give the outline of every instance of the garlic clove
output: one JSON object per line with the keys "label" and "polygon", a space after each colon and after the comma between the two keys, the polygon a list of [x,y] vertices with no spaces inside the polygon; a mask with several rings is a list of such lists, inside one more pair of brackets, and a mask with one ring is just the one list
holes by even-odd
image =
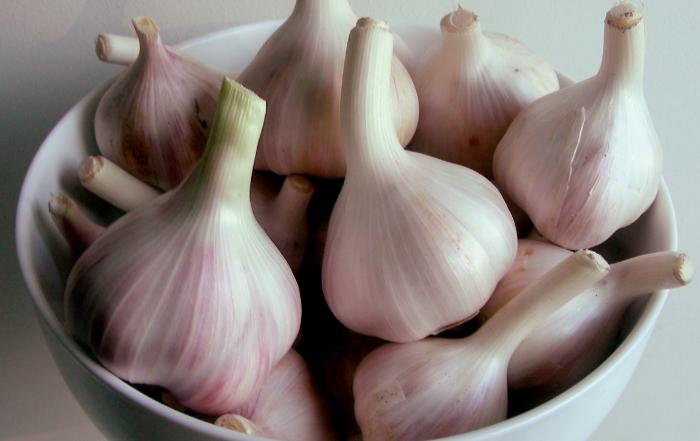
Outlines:
{"label": "garlic clove", "polygon": [[162,192],[137,179],[103,156],[89,156],[79,164],[77,173],[82,185],[91,192],[115,206],[125,211],[129,211],[144,205],[158,197]]}
{"label": "garlic clove", "polygon": [[[501,421],[507,417],[507,363],[521,340],[546,317],[573,297],[605,276],[609,268],[601,256],[589,251],[580,251],[569,257],[528,288],[523,294],[505,307],[473,335],[459,340],[435,338],[404,344],[387,344],[369,354],[358,366],[354,381],[355,413],[365,441],[400,439],[405,441],[431,439],[463,433]],[[546,292],[546,296],[535,298],[535,293]]]}
{"label": "garlic clove", "polygon": [[330,417],[325,400],[316,385],[307,364],[299,354],[292,349],[271,371],[257,398],[247,406],[237,411],[240,415],[244,415],[258,427],[257,434],[262,434],[281,441],[328,441],[339,439],[333,430]]}
{"label": "garlic clove", "polygon": [[[269,170],[281,175],[306,174],[325,178],[342,177],[346,173],[340,125],[340,95],[347,36],[357,20],[347,0],[297,0],[292,14],[264,44],[251,63],[239,77],[239,81],[268,101],[270,110],[267,115],[256,163],[257,170]],[[403,146],[407,144],[414,134],[418,119],[418,101],[414,85],[407,71],[397,58],[393,56],[391,82],[393,89],[391,110],[394,128]]]}
{"label": "garlic clove", "polygon": [[416,81],[421,113],[417,131],[411,149],[471,168],[487,177],[492,178],[492,162],[494,150],[515,117],[522,109],[537,99],[558,89],[559,85],[556,73],[546,61],[517,40],[502,34],[484,33],[477,15],[460,7],[441,20],[442,44],[423,64],[416,75]]}
{"label": "garlic clove", "polygon": [[66,322],[76,339],[90,347],[100,362],[121,378],[132,383],[159,385],[169,390],[186,407],[205,414],[222,414],[244,405],[258,393],[270,370],[289,350],[298,332],[301,312],[298,286],[287,263],[255,220],[250,203],[250,183],[256,147],[264,119],[265,102],[237,83],[224,79],[210,137],[202,159],[179,187],[143,207],[128,213],[113,224],[79,258],[68,279],[65,296]]}
{"label": "garlic clove", "polygon": [[599,71],[594,77],[541,98],[518,115],[499,144],[494,156],[494,173],[499,187],[529,215],[538,230],[551,241],[565,248],[574,249],[597,246],[619,229],[634,222],[652,203],[657,193],[662,167],[662,149],[645,101],[642,87],[645,45],[644,21],[640,12],[628,3],[622,3],[609,11],[605,32],[603,60]]}
{"label": "garlic clove", "polygon": [[104,232],[105,228],[89,219],[73,200],[63,195],[55,195],[49,200],[48,208],[53,221],[65,239],[74,255],[78,256],[86,249]]}
{"label": "garlic clove", "polygon": [[[579,381],[599,365],[611,353],[622,322],[624,312],[634,301],[647,294],[658,290],[685,286],[693,277],[692,261],[687,255],[675,252],[661,252],[636,257],[613,264],[608,276],[555,312],[523,341],[513,355],[508,370],[508,382],[511,389],[527,389],[550,393],[562,391]],[[502,279],[491,297],[480,313],[480,321],[486,321],[527,287],[552,268],[572,254],[571,252],[552,244],[534,240],[521,240],[515,262],[510,272]]]}
{"label": "garlic clove", "polygon": [[158,29],[153,20],[147,17],[136,17],[133,21],[141,48],[137,59],[112,84],[100,101],[95,116],[95,134],[98,146],[103,155],[138,178],[152,185],[165,189],[172,189],[184,178],[202,154],[216,104],[216,97],[223,74],[168,49],[161,42]]}
{"label": "garlic clove", "polygon": [[500,194],[488,180],[472,170],[424,155],[404,150],[391,127],[390,98],[390,74],[392,51],[392,36],[385,24],[371,19],[361,19],[350,35],[343,82],[341,114],[348,169],[343,187],[332,213],[323,261],[323,290],[329,306],[340,322],[356,332],[398,342],[419,340],[476,314],[513,260],[516,248],[516,234],[512,219]]}

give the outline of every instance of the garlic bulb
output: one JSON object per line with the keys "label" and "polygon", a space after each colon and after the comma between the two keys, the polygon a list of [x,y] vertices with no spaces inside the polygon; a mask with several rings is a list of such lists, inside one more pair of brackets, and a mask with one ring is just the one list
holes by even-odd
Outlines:
{"label": "garlic bulb", "polygon": [[343,138],[347,159],[347,176],[331,216],[323,263],[323,290],[330,309],[345,326],[357,332],[391,341],[404,342],[418,340],[475,315],[488,298],[501,276],[506,273],[515,255],[517,244],[513,221],[500,194],[488,180],[472,170],[421,154],[404,151],[391,124],[390,74],[392,53],[392,36],[386,24],[369,19],[361,19],[350,35],[343,82],[341,108]]}
{"label": "garlic bulb", "polygon": [[[603,277],[609,268],[603,258],[590,251],[579,251],[558,265],[511,302],[474,334],[463,339],[455,340],[433,338],[406,344],[387,344],[372,352],[360,363],[354,380],[355,414],[362,431],[364,441],[385,440],[425,440],[467,432],[505,419],[507,414],[507,394],[506,371],[510,357],[520,342],[539,322],[576,295]],[[541,292],[546,294],[535,298]]]}
{"label": "garlic bulb", "polygon": [[254,425],[257,433],[282,441],[330,441],[338,438],[333,431],[329,413],[324,399],[316,386],[306,363],[300,355],[292,350],[272,369],[257,398],[248,405],[236,411]]}
{"label": "garlic bulb", "polygon": [[289,350],[299,329],[301,311],[298,287],[289,266],[255,220],[250,204],[250,183],[257,141],[264,121],[265,102],[235,82],[224,79],[211,133],[203,158],[178,188],[160,197],[145,207],[129,212],[110,226],[82,255],[71,272],[66,288],[65,303],[67,326],[78,340],[91,348],[101,363],[121,378],[133,383],[158,385],[168,389],[185,406],[201,413],[221,414],[247,404],[258,392],[270,370]]}
{"label": "garlic bulb", "polygon": [[215,108],[217,93],[223,74],[166,48],[161,42],[158,29],[154,22],[148,17],[138,17],[133,20],[141,48],[137,59],[112,84],[100,101],[95,116],[95,134],[98,146],[102,154],[133,175],[150,184],[165,189],[172,189],[184,178],[201,155]]}
{"label": "garlic bulb", "polygon": [[603,59],[598,75],[542,98],[519,114],[498,146],[494,158],[494,172],[497,183],[530,217],[539,231],[549,240],[568,249],[591,247],[602,243],[618,229],[634,222],[652,203],[657,193],[662,167],[662,150],[643,95],[643,75],[645,43],[644,22],[640,12],[624,2],[607,13]]}
{"label": "garlic bulb", "polygon": [[[340,90],[347,37],[357,19],[346,0],[297,0],[291,16],[265,43],[249,66],[243,72],[237,80],[267,100],[269,106],[255,167],[260,170],[270,170],[281,175],[300,173],[327,178],[345,176],[345,165],[340,124]],[[413,81],[397,57],[392,58],[392,103],[390,107],[394,127],[402,144],[406,146],[414,134],[418,118],[418,102]]]}
{"label": "garlic bulb", "polygon": [[65,239],[74,255],[78,256],[86,249],[104,232],[105,228],[90,220],[74,201],[66,196],[62,195],[52,196],[49,202],[48,207],[50,213],[53,221]]}
{"label": "garlic bulb", "polygon": [[[305,252],[309,233],[306,211],[314,192],[313,183],[306,177],[299,175],[292,175],[285,178],[280,189],[278,184],[270,176],[259,173],[253,173],[250,190],[252,208],[256,219],[281,252],[295,273],[300,269]],[[92,156],[85,159],[79,167],[78,174],[84,187],[124,211],[129,211],[145,205],[159,196],[160,192],[135,178],[102,156]]]}
{"label": "garlic bulb", "polygon": [[559,84],[556,73],[548,63],[517,40],[502,34],[484,33],[476,14],[460,8],[446,16],[441,20],[442,42],[439,48],[419,70],[416,76],[416,84],[420,105],[420,120],[411,149],[448,161],[467,166],[488,177],[492,177],[492,162],[494,150],[515,117],[522,109],[537,99],[559,89]]}
{"label": "garlic bulb", "polygon": [[[547,391],[560,391],[576,383],[600,364],[610,353],[623,320],[623,313],[634,301],[647,294],[659,290],[683,286],[690,282],[693,272],[692,260],[686,255],[675,252],[660,252],[632,258],[612,265],[608,276],[558,310],[537,327],[520,345],[513,355],[508,370],[508,384],[513,389],[536,388]],[[568,250],[543,242],[531,240],[520,240],[516,260],[510,272],[503,278],[480,314],[480,320],[487,320],[528,286],[571,254]]]}

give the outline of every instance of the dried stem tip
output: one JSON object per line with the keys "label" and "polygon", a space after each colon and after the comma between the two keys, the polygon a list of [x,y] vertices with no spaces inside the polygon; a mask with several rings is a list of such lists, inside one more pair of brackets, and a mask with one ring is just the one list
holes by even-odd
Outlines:
{"label": "dried stem tip", "polygon": [[478,23],[478,16],[471,11],[466,10],[459,6],[457,10],[446,15],[445,15],[441,21],[441,27],[445,32],[460,33],[465,32],[473,28],[476,23]]}
{"label": "dried stem tip", "polygon": [[246,418],[235,414],[224,414],[216,419],[215,425],[231,430],[245,434],[254,435],[260,435],[262,434],[255,424]]}
{"label": "dried stem tip", "polygon": [[674,275],[679,282],[683,285],[687,285],[692,279],[694,275],[694,265],[692,260],[689,255],[684,254],[680,254],[677,258],[675,263],[674,270]]}
{"label": "dried stem tip", "polygon": [[626,3],[622,3],[608,11],[606,18],[606,23],[611,26],[623,31],[629,30],[639,24],[643,18],[641,12],[635,8],[632,4]]}
{"label": "dried stem tip", "polygon": [[356,28],[359,29],[380,29],[384,30],[389,31],[389,26],[385,22],[368,17],[362,17],[357,21]]}

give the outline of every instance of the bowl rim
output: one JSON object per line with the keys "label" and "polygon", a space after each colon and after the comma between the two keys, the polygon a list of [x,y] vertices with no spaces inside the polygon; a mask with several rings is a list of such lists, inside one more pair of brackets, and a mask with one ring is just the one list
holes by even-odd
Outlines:
{"label": "bowl rim", "polygon": [[[113,79],[112,78],[95,87],[63,114],[50,131],[35,154],[23,179],[15,216],[15,242],[21,272],[36,312],[53,336],[85,371],[114,390],[123,397],[176,425],[183,426],[206,435],[234,441],[261,440],[266,438],[242,434],[228,430],[173,409],[141,392],[113,374],[88,355],[87,351],[65,333],[61,324],[51,309],[38,281],[39,275],[34,268],[29,250],[21,246],[30,235],[29,229],[32,223],[24,220],[30,212],[33,199],[28,187],[42,156],[49,150],[44,148],[65,120],[70,117],[76,108],[84,105],[101,93]],[[465,433],[444,437],[439,440],[463,441],[482,436],[505,434],[520,427],[535,423],[563,407],[602,381],[609,373],[633,354],[634,349],[644,344],[667,299],[668,290],[662,290],[652,294],[629,333],[611,355],[592,372],[570,388],[551,399],[523,413],[486,427]],[[174,46],[187,51],[194,47],[237,33],[246,33],[280,25],[284,20],[274,19],[233,26],[184,41]],[[671,250],[677,249],[678,231],[676,214],[672,199],[666,183],[662,177],[657,197],[663,197],[668,205],[668,216],[671,229],[667,247]],[[407,20],[390,21],[393,29],[417,29],[437,31],[436,27],[422,22]]]}

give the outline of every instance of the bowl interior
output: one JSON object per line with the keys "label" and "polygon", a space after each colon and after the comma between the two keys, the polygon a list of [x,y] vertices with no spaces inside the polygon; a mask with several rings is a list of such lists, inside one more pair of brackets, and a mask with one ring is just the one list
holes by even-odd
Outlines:
{"label": "bowl interior", "polygon": [[[93,131],[93,117],[99,99],[108,85],[104,84],[95,89],[71,109],[59,122],[38,151],[25,178],[18,207],[16,223],[18,253],[22,271],[38,313],[69,352],[97,376],[127,398],[157,410],[163,417],[177,420],[208,433],[214,432],[223,439],[244,439],[234,434],[175,411],[150,398],[118,379],[98,364],[90,355],[62,331],[63,309],[62,301],[64,284],[73,262],[68,249],[48,215],[47,204],[52,194],[63,193],[72,197],[99,222],[107,224],[119,216],[120,212],[82,188],[76,176],[77,166],[85,156],[98,153]],[[663,183],[657,200],[647,213],[633,225],[620,231],[599,249],[612,261],[639,254],[676,248],[676,224],[672,204],[666,187]],[[602,378],[636,346],[650,330],[664,303],[665,295],[657,293],[632,308],[625,326],[624,339],[616,351],[607,361],[580,383],[547,403],[509,420],[473,433],[507,428],[551,411],[573,399],[587,387]],[[252,58],[259,47],[280,22],[274,21],[233,28],[202,37],[180,46],[202,60],[231,72],[240,72]],[[434,27],[409,23],[394,23],[393,28],[403,41],[402,50],[408,58],[407,66],[412,64],[407,48],[411,47],[413,53],[420,54],[436,43],[439,33]]]}

